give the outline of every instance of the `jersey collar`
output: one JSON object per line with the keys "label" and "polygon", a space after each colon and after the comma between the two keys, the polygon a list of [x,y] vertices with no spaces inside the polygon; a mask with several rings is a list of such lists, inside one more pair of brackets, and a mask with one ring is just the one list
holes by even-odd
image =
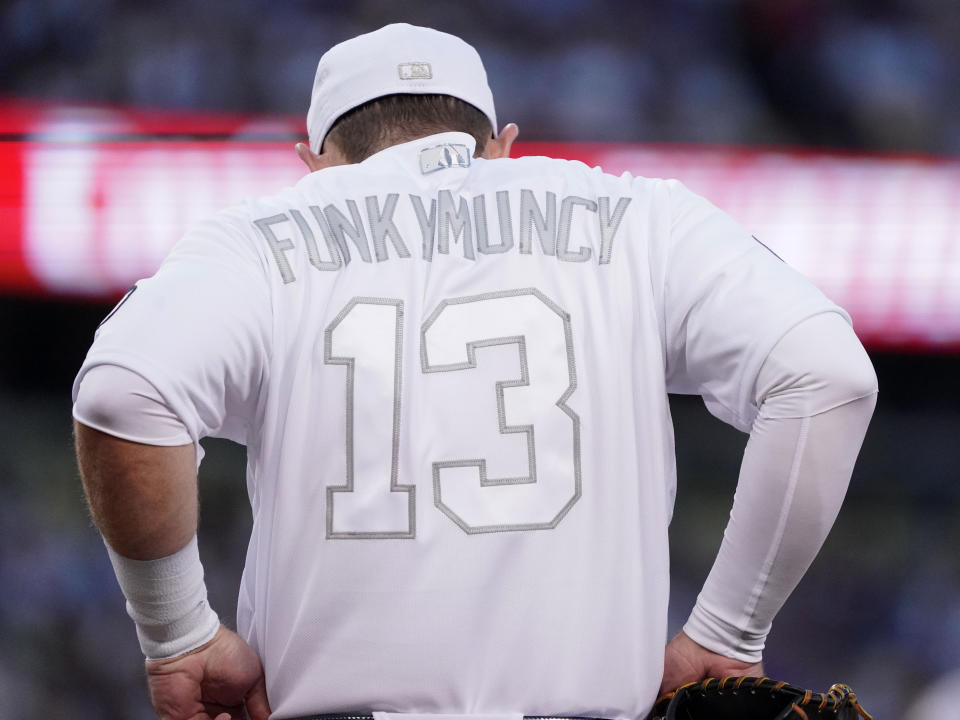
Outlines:
{"label": "jersey collar", "polygon": [[422,175],[429,175],[445,169],[456,168],[467,168],[471,165],[476,146],[475,138],[467,132],[451,131],[436,134],[388,147],[372,155],[361,163],[362,166],[379,164],[385,161],[399,161],[408,166],[418,167]]}

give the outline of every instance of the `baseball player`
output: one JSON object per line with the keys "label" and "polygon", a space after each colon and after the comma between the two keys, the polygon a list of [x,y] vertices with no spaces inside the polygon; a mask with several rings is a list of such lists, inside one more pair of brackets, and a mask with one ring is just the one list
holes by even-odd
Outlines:
{"label": "baseball player", "polygon": [[[376,713],[378,720],[454,715],[510,717],[554,715],[641,719],[661,689],[709,675],[761,674],[761,655],[773,618],[815,556],[838,511],[875,403],[876,377],[845,313],[722,212],[675,181],[608,175],[579,163],[539,157],[508,158],[518,127],[497,128],[493,100],[478,53],[456,36],[399,23],[336,45],[320,59],[307,120],[310,142],[295,149],[311,171],[294,186],[216,215],[188,232],[152,278],[140,282],[99,329],[74,386],[77,445],[84,485],[145,653],[151,698],[161,718],[296,718],[335,713]],[[683,631],[667,645],[668,527],[676,488],[669,392],[700,394],[713,414],[749,434],[730,520],[716,562]],[[239,597],[236,634],[221,625],[206,596],[196,539],[198,442],[210,435],[246,444],[253,525]]]}

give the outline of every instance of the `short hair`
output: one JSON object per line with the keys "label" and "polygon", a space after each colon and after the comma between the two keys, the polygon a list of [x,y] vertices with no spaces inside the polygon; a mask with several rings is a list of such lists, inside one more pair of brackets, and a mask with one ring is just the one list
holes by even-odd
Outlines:
{"label": "short hair", "polygon": [[459,131],[472,135],[476,141],[476,157],[482,153],[488,140],[493,137],[493,129],[487,116],[475,106],[449,95],[437,94],[392,94],[373,99],[354,108],[337,118],[324,140],[331,140],[350,163],[357,163],[390,146],[440,132]]}

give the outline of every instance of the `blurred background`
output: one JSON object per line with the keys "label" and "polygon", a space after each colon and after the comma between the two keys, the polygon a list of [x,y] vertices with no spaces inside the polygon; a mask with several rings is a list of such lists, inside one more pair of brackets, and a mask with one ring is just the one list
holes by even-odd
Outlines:
{"label": "blurred background", "polygon": [[[457,33],[476,46],[486,63],[501,122],[516,121],[522,130],[515,154],[554,154],[641,175],[677,177],[725,209],[848,310],[877,367],[882,394],[844,508],[825,548],[775,623],[766,654],[768,674],[819,690],[845,680],[876,718],[960,717],[957,710],[920,710],[925,692],[960,667],[960,4],[950,0],[600,0],[531,0],[475,3],[369,0],[355,2],[10,0],[0,3],[0,718],[150,718],[139,649],[100,539],[87,518],[72,453],[69,389],[98,323],[130,283],[151,273],[189,223],[228,204],[293,183],[301,174],[291,146],[304,135],[303,120],[318,56],[336,41],[400,20]],[[681,627],[721,538],[746,437],[709,416],[697,398],[674,398],[680,491],[673,526],[672,631]],[[243,448],[214,440],[201,469],[202,517],[201,543],[213,605],[231,623],[248,528]]]}

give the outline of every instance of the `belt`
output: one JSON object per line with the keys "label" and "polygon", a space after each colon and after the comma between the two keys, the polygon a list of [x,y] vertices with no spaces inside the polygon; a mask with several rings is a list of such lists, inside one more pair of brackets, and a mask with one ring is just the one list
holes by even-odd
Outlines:
{"label": "belt", "polygon": [[[290,720],[374,720],[374,715],[371,713],[333,713],[331,714],[318,714],[298,717]],[[604,720],[603,718],[599,718],[587,716],[569,715],[524,715],[522,720]]]}

